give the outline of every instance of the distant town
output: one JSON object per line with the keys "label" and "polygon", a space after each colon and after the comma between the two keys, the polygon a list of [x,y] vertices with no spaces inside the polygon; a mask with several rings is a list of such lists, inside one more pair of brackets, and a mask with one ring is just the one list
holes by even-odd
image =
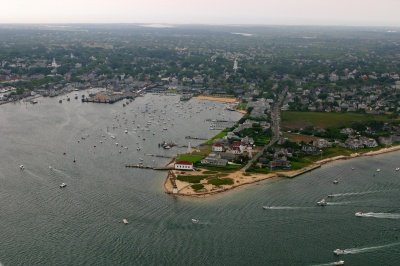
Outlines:
{"label": "distant town", "polygon": [[237,29],[228,26],[155,28],[145,28],[138,25],[113,26],[75,25],[62,29],[57,27],[38,25],[27,26],[3,25],[0,30],[0,104],[16,102],[23,99],[34,104],[37,96],[52,97],[91,88],[102,88],[101,91],[87,97],[75,96],[84,102],[111,104],[127,98],[134,98],[144,93],[178,94],[183,102],[199,96],[225,102],[227,111],[241,111],[245,116],[238,122],[213,120],[210,127],[222,132],[198,147],[176,157],[175,170],[170,173],[167,190],[187,195],[208,193],[251,182],[275,173],[292,177],[312,167],[320,166],[322,160],[339,156],[350,157],[387,148],[400,142],[400,71],[399,58],[400,34],[383,28],[323,28],[305,27],[298,29],[287,27],[253,27]]}

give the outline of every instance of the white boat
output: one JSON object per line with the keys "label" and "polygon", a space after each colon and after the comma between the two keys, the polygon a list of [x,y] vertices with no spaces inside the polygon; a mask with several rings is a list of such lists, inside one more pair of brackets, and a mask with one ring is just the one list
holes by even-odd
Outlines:
{"label": "white boat", "polygon": [[334,180],[333,183],[334,184],[338,184],[340,182],[338,180]]}
{"label": "white boat", "polygon": [[124,219],[122,220],[124,224],[128,224],[129,223],[127,219]]}
{"label": "white boat", "polygon": [[344,265],[344,261],[343,260],[340,260],[335,262],[331,265]]}
{"label": "white boat", "polygon": [[336,249],[332,252],[336,255],[340,255],[345,254],[344,250],[340,249]]}
{"label": "white boat", "polygon": [[125,130],[124,133],[127,134],[128,132],[128,130]]}
{"label": "white boat", "polygon": [[52,166],[49,166],[49,169],[52,169]]}
{"label": "white boat", "polygon": [[378,168],[377,170],[376,168],[376,172],[380,172],[382,170]]}
{"label": "white boat", "polygon": [[19,166],[21,170],[24,170],[24,165],[21,165]]}
{"label": "white boat", "polygon": [[400,169],[399,167],[398,167],[394,170],[399,171]]}
{"label": "white boat", "polygon": [[326,206],[327,204],[326,200],[324,199],[323,199],[317,202],[318,207],[319,206]]}
{"label": "white boat", "polygon": [[62,183],[60,186],[60,188],[65,188],[67,186],[66,183]]}
{"label": "white boat", "polygon": [[360,217],[364,216],[363,215],[363,213],[361,212],[357,212],[356,211],[355,216]]}
{"label": "white boat", "polygon": [[198,219],[191,219],[192,223],[196,224],[200,221]]}

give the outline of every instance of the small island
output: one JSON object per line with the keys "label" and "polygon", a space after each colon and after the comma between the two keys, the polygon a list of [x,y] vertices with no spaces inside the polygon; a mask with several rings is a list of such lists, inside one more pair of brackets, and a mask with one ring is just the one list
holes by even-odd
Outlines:
{"label": "small island", "polygon": [[272,178],[292,178],[320,167],[324,164],[338,160],[345,160],[363,156],[371,156],[400,150],[400,128],[397,116],[382,114],[348,113],[330,113],[287,111],[281,111],[282,107],[287,99],[286,95],[287,91],[283,89],[277,101],[262,99],[258,101],[245,100],[239,101],[228,98],[210,97],[198,97],[198,99],[229,103],[230,107],[239,112],[244,106],[248,112],[233,126],[225,125],[223,121],[212,121],[211,126],[222,129],[218,134],[184,154],[179,154],[170,165],[171,169],[164,184],[165,192],[178,195],[202,197],[219,193],[249,184]]}

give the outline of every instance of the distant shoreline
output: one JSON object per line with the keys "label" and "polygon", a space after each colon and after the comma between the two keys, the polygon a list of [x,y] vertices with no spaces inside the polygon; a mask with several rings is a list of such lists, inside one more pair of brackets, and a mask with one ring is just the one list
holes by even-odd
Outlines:
{"label": "distant shoreline", "polygon": [[[371,151],[363,153],[354,153],[349,156],[342,155],[328,158],[317,161],[301,169],[288,171],[278,171],[266,174],[250,173],[244,173],[241,169],[227,174],[226,178],[231,178],[235,181],[233,185],[224,185],[217,188],[212,188],[212,186],[205,183],[202,183],[208,191],[194,192],[191,188],[191,183],[182,182],[176,179],[176,183],[178,187],[178,193],[173,195],[183,196],[203,198],[229,191],[239,187],[256,183],[269,179],[276,178],[293,178],[321,167],[323,165],[342,160],[348,160],[356,158],[381,155],[392,152],[400,151],[400,145],[387,148],[383,148],[375,151]],[[164,183],[164,191],[169,194],[173,194],[173,188],[167,177]],[[206,170],[202,170],[198,173],[200,175]]]}

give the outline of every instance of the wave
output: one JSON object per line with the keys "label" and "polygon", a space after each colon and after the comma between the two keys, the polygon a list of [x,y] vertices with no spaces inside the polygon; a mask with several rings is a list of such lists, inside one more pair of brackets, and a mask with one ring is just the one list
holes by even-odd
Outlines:
{"label": "wave", "polygon": [[270,210],[292,210],[303,209],[307,209],[311,207],[290,206],[263,206],[263,209]]}
{"label": "wave", "polygon": [[379,213],[370,212],[366,213],[363,213],[358,216],[365,217],[377,218],[390,219],[400,219],[400,213]]}
{"label": "wave", "polygon": [[378,193],[392,191],[394,190],[375,190],[377,191],[372,191],[356,192],[343,193],[331,194],[327,196],[330,197],[340,197],[349,196],[362,195],[367,194]]}
{"label": "wave", "polygon": [[393,243],[385,245],[376,246],[359,248],[352,248],[343,250],[343,254],[357,254],[362,253],[375,251],[381,249],[387,248],[395,246],[400,245],[400,242],[395,242],[397,243]]}

